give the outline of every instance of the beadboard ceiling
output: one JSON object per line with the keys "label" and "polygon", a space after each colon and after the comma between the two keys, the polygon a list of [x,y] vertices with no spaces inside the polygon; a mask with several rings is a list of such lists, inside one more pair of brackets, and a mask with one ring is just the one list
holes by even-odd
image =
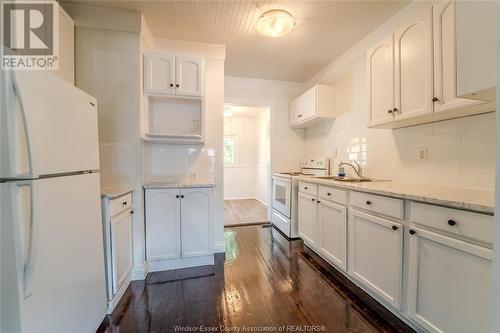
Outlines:
{"label": "beadboard ceiling", "polygon": [[[409,3],[409,1],[393,0],[389,1],[245,1],[112,1],[81,1],[87,4],[137,11],[143,14],[154,37],[222,44],[226,44],[226,75],[300,82],[305,81],[314,75],[365,36]],[[289,35],[276,39],[267,38],[258,34],[256,28],[259,17],[263,12],[272,9],[283,9],[291,13],[296,18],[296,26]]]}

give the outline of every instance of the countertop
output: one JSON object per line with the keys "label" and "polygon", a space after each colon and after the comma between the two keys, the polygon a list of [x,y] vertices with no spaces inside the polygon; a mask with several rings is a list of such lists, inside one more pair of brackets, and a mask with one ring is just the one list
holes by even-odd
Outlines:
{"label": "countertop", "polygon": [[101,197],[103,198],[114,199],[123,195],[130,193],[134,190],[132,186],[117,186],[115,187],[101,187]]}
{"label": "countertop", "polygon": [[355,183],[349,183],[338,181],[321,179],[304,176],[298,176],[293,178],[306,182],[333,186],[362,192],[383,195],[403,199],[456,208],[474,211],[489,214],[494,214],[495,191],[467,189],[441,186],[412,184],[392,181],[382,181]]}
{"label": "countertop", "polygon": [[143,186],[146,189],[164,189],[187,188],[206,188],[215,187],[215,182],[212,180],[199,179],[190,181],[186,180],[182,181],[174,181],[154,182],[148,183]]}

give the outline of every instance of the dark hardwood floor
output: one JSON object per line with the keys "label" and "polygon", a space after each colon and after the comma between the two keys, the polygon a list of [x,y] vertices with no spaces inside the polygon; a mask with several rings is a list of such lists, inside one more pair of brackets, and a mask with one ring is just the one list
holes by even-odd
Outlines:
{"label": "dark hardwood floor", "polygon": [[98,332],[177,332],[176,327],[216,327],[216,332],[220,332],[220,325],[228,328],[237,327],[276,328],[276,332],[284,326],[283,332],[300,332],[296,326],[315,325],[323,332],[414,332],[410,328],[376,302],[298,241],[289,241],[273,228],[256,226],[226,228],[226,254],[216,255],[216,265],[148,274],[145,282],[133,282],[115,311],[100,328]]}

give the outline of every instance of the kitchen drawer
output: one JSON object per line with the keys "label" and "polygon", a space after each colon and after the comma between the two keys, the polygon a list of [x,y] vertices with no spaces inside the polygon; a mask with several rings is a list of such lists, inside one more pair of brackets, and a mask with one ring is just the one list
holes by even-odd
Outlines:
{"label": "kitchen drawer", "polygon": [[110,200],[110,216],[114,216],[125,210],[130,209],[132,206],[132,195],[133,194],[129,193],[114,199]]}
{"label": "kitchen drawer", "polygon": [[424,226],[444,231],[453,234],[489,243],[493,243],[494,227],[494,217],[489,215],[482,214],[448,208],[413,202],[412,201],[410,214],[411,216],[411,222]]}
{"label": "kitchen drawer", "polygon": [[305,193],[313,196],[317,196],[317,192],[318,186],[315,184],[299,181],[299,192]]}
{"label": "kitchen drawer", "polygon": [[325,200],[343,205],[347,205],[347,191],[334,188],[330,187],[322,186],[320,185],[318,189],[318,196]]}
{"label": "kitchen drawer", "polygon": [[370,212],[377,213],[386,216],[395,218],[400,220],[404,219],[404,201],[400,199],[391,198],[382,196],[364,193],[356,192],[351,192],[350,197],[350,202],[351,206]]}

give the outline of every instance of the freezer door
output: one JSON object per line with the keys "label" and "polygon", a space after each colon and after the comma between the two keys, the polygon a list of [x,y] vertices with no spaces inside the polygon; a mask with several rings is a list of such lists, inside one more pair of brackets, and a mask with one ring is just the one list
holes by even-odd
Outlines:
{"label": "freezer door", "polygon": [[17,251],[22,268],[18,272],[19,279],[20,317],[21,332],[95,332],[106,313],[106,298],[103,245],[100,205],[99,180],[98,173],[50,178],[12,183],[8,183],[13,213],[14,236],[17,240]]}
{"label": "freezer door", "polygon": [[3,135],[1,143],[1,159],[5,161],[1,170],[0,178],[35,178],[42,175],[49,175],[99,169],[97,116],[96,101],[93,97],[76,88],[52,73],[45,71],[15,71],[11,80],[5,77],[7,93],[10,101],[6,108],[2,108],[2,121],[7,130]]}

